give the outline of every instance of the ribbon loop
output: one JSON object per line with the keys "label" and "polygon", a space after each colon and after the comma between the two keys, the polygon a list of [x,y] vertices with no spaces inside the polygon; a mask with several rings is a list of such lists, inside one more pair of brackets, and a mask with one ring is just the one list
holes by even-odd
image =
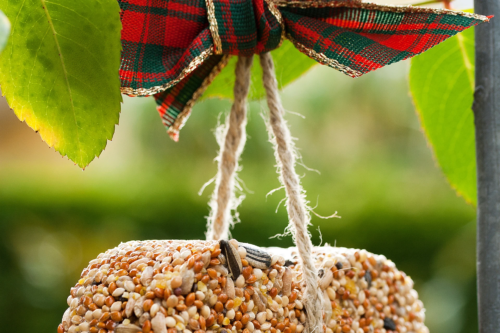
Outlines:
{"label": "ribbon loop", "polygon": [[284,36],[284,29],[282,19],[280,13],[273,3],[262,0],[206,0],[208,18],[210,25],[210,29],[214,42],[214,49],[216,54],[225,54],[245,56],[250,56],[254,54],[259,54],[273,50],[279,47]]}

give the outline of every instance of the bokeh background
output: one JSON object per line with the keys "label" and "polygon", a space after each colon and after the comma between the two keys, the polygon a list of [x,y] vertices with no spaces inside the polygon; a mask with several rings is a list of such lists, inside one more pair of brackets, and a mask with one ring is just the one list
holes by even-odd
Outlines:
{"label": "bokeh background", "polygon": [[[177,144],[170,140],[156,112],[152,98],[125,98],[119,126],[113,139],[99,158],[83,171],[47,146],[36,133],[18,120],[2,98],[0,102],[0,286],[0,315],[3,332],[55,332],[66,306],[66,297],[88,261],[107,249],[132,239],[203,239],[208,211],[207,202],[214,185],[198,196],[201,186],[216,174],[215,154],[218,148],[213,133],[219,121],[224,119],[230,107],[230,101],[207,100],[197,104]],[[305,165],[298,168],[309,199],[318,214],[326,216],[337,212],[343,218],[324,220],[313,216],[311,229],[314,244],[326,243],[359,248],[386,255],[415,280],[417,290],[427,308],[427,324],[432,332],[461,333],[477,332],[475,265],[475,209],[455,194],[438,168],[421,130],[408,92],[407,75],[410,62],[401,62],[354,80],[326,67],[317,66],[281,92],[285,106],[290,112],[287,116]],[[282,232],[287,224],[286,209],[278,203],[285,197],[283,189],[266,197],[267,192],[279,187],[272,150],[261,115],[267,113],[263,100],[250,103],[247,146],[243,154],[241,178],[245,184],[245,199],[239,209],[241,221],[232,231],[233,238],[263,246],[292,246],[291,237],[269,238]]]}

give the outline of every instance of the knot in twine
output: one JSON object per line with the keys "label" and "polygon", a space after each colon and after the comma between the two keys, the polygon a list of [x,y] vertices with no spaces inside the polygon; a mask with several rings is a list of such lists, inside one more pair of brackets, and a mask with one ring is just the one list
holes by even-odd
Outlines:
{"label": "knot in twine", "polygon": [[[320,333],[324,331],[323,319],[322,296],[318,287],[317,272],[313,261],[311,236],[307,229],[310,224],[310,216],[305,195],[295,168],[296,157],[293,140],[286,122],[283,117],[284,109],[279,96],[273,61],[270,53],[262,53],[260,57],[260,62],[263,69],[263,82],[266,93],[270,119],[268,129],[275,151],[279,175],[279,179],[286,191],[286,205],[289,218],[289,224],[287,228],[291,233],[298,250],[300,260],[302,264],[303,281],[305,285],[304,298],[304,304],[307,312],[306,327],[307,332],[315,332]],[[236,79],[234,89],[234,102],[224,132],[225,136],[218,159],[218,172],[216,176],[216,186],[209,204],[211,211],[208,220],[207,240],[227,239],[229,235],[229,228],[234,221],[230,211],[236,209],[240,201],[234,193],[238,163],[246,137],[245,127],[247,110],[246,105],[250,82],[250,72],[253,57],[247,57],[239,56],[236,68]]]}

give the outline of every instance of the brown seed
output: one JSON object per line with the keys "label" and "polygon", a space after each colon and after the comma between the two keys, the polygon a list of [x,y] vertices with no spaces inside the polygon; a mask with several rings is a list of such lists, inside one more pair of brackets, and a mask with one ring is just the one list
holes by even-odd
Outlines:
{"label": "brown seed", "polygon": [[100,322],[103,323],[107,321],[107,319],[108,321],[110,317],[110,313],[108,312],[104,312],[99,319]]}
{"label": "brown seed", "polygon": [[191,293],[187,295],[185,301],[186,306],[190,307],[189,306],[193,305],[193,304],[195,300],[195,293]]}
{"label": "brown seed", "polygon": [[215,266],[220,264],[220,260],[216,258],[210,260],[210,264],[211,266]]}
{"label": "brown seed", "polygon": [[295,333],[296,329],[296,325],[295,323],[291,323],[289,327],[290,327],[291,333]]}
{"label": "brown seed", "polygon": [[295,301],[297,297],[297,293],[294,291],[290,294],[289,301],[291,303]]}
{"label": "brown seed", "polygon": [[286,327],[283,332],[284,333],[291,333],[291,329],[288,327]]}
{"label": "brown seed", "polygon": [[143,309],[145,312],[149,312],[153,304],[153,301],[150,299],[148,299],[144,301],[143,305]]}
{"label": "brown seed", "polygon": [[210,280],[210,276],[208,275],[204,275],[201,280],[201,282],[205,283],[203,284],[208,284]]}
{"label": "brown seed", "polygon": [[285,327],[285,325],[282,321],[280,324],[279,322],[276,326],[276,330],[277,329],[281,331],[283,331]]}
{"label": "brown seed", "polygon": [[248,314],[246,313],[242,316],[241,321],[241,323],[244,325],[246,325],[248,322],[250,318]]}
{"label": "brown seed", "polygon": [[203,302],[199,300],[195,300],[194,303],[195,306],[199,309],[203,306]]}
{"label": "brown seed", "polygon": [[202,271],[204,265],[202,261],[196,261],[194,265],[194,269],[195,273],[197,273],[201,272],[201,269]]}
{"label": "brown seed", "polygon": [[149,299],[154,299],[155,297],[155,293],[152,291],[148,291],[145,295],[146,298]]}
{"label": "brown seed", "polygon": [[242,333],[250,333],[249,329],[244,329]]}
{"label": "brown seed", "polygon": [[228,301],[228,297],[225,293],[221,293],[218,297],[218,300],[223,303],[226,303],[227,299]]}
{"label": "brown seed", "polygon": [[206,321],[206,325],[208,328],[212,326],[214,323],[215,322],[215,318],[213,314],[211,314],[207,319]]}
{"label": "brown seed", "polygon": [[103,328],[99,330],[98,333],[107,333],[107,330]]}
{"label": "brown seed", "polygon": [[182,284],[182,277],[178,275],[179,276],[174,277],[171,281],[171,287],[174,289],[180,287]]}
{"label": "brown seed", "polygon": [[151,331],[151,324],[150,320],[146,320],[143,325],[142,328],[142,333],[150,333]]}
{"label": "brown seed", "polygon": [[217,277],[217,271],[215,271],[215,269],[210,268],[208,269],[207,270],[208,275],[213,279],[216,279]]}
{"label": "brown seed", "polygon": [[259,322],[256,320],[252,320],[252,322],[254,326],[255,329],[260,330],[261,327]]}
{"label": "brown seed", "polygon": [[257,281],[257,279],[255,275],[251,274],[249,278],[247,280],[246,278],[246,283],[248,284],[252,284]]}
{"label": "brown seed", "polygon": [[228,300],[225,305],[226,309],[230,310],[231,309],[234,307],[234,301],[232,300]]}
{"label": "brown seed", "polygon": [[123,320],[123,318],[121,312],[117,311],[111,312],[111,316],[110,314],[111,319],[115,322],[119,322]]}
{"label": "brown seed", "polygon": [[269,295],[273,298],[275,298],[278,292],[277,288],[274,288],[274,287],[270,290]]}
{"label": "brown seed", "polygon": [[108,290],[109,294],[112,294],[117,288],[116,284],[117,283],[113,282],[109,285]]}
{"label": "brown seed", "polygon": [[253,270],[251,266],[249,266],[245,267],[242,271],[242,273],[246,281],[249,278]]}
{"label": "brown seed", "polygon": [[235,321],[233,324],[236,328],[238,331],[242,329],[243,325],[240,321]]}
{"label": "brown seed", "polygon": [[62,324],[59,324],[58,328],[57,329],[57,333],[64,333],[64,328]]}
{"label": "brown seed", "polygon": [[276,318],[272,318],[270,322],[272,327],[276,327],[277,323],[278,323]]}
{"label": "brown seed", "polygon": [[111,307],[111,306],[114,302],[115,301],[113,297],[111,296],[107,296],[109,297],[106,297],[105,301],[105,305],[109,307]]}
{"label": "brown seed", "polygon": [[350,332],[351,329],[349,325],[345,325],[342,327],[342,331],[348,333],[346,332]]}
{"label": "brown seed", "polygon": [[240,321],[242,317],[242,313],[241,311],[237,311],[235,315],[235,318],[233,318],[237,321]]}
{"label": "brown seed", "polygon": [[203,330],[206,330],[206,321],[204,317],[202,316],[200,316],[199,319],[200,328]]}
{"label": "brown seed", "polygon": [[164,296],[164,289],[159,288],[155,288],[154,291],[154,293],[155,297],[159,298],[163,298]]}
{"label": "brown seed", "polygon": [[89,330],[90,333],[98,333],[98,328],[96,327],[91,327]]}
{"label": "brown seed", "polygon": [[221,254],[221,249],[219,248],[215,250],[211,253],[211,258],[215,258],[218,257],[219,254]]}
{"label": "brown seed", "polygon": [[247,311],[247,304],[245,303],[243,303],[240,305],[240,309],[243,314],[245,314]]}
{"label": "brown seed", "polygon": [[184,304],[179,304],[175,307],[176,309],[176,310],[181,312],[186,310],[187,308],[188,307]]}
{"label": "brown seed", "polygon": [[219,301],[215,304],[214,308],[217,313],[218,313],[222,312],[224,307],[222,303]]}
{"label": "brown seed", "polygon": [[224,315],[221,313],[220,312],[217,316],[217,323],[220,325],[222,325],[224,319]]}

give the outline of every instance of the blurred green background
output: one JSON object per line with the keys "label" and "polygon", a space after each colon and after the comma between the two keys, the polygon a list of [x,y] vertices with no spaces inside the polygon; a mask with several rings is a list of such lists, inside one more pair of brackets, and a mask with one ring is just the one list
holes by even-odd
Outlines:
{"label": "blurred green background", "polygon": [[[107,249],[132,239],[203,239],[208,211],[207,202],[214,185],[209,186],[201,196],[197,194],[202,185],[217,173],[214,159],[218,148],[212,132],[230,108],[230,101],[208,100],[196,105],[178,143],[170,140],[156,112],[152,98],[125,98],[120,122],[114,138],[102,155],[83,171],[45,145],[36,133],[18,121],[2,99],[0,112],[0,315],[3,319],[2,332],[54,332],[66,307],[66,297],[88,261]],[[321,241],[340,246],[362,248],[385,255],[415,280],[417,289],[427,308],[427,324],[432,332],[469,333],[477,332],[475,272],[475,210],[455,194],[438,168],[422,133],[408,93],[407,76],[409,62],[403,62],[353,80],[327,67],[316,66],[299,80],[284,89],[282,95],[285,107],[290,111],[302,114],[305,118],[289,113],[287,117],[306,166],[320,173],[298,166],[308,197],[318,214],[326,216],[338,211],[341,219],[323,220],[313,216],[313,241],[317,246]],[[247,145],[243,155],[241,177],[246,187],[246,197],[239,209],[241,221],[231,233],[236,239],[264,246],[292,246],[291,238],[268,238],[283,231],[287,223],[285,207],[276,208],[284,196],[283,189],[265,198],[268,192],[279,186],[272,150],[261,115],[266,109],[264,102],[252,102],[250,107]]]}

